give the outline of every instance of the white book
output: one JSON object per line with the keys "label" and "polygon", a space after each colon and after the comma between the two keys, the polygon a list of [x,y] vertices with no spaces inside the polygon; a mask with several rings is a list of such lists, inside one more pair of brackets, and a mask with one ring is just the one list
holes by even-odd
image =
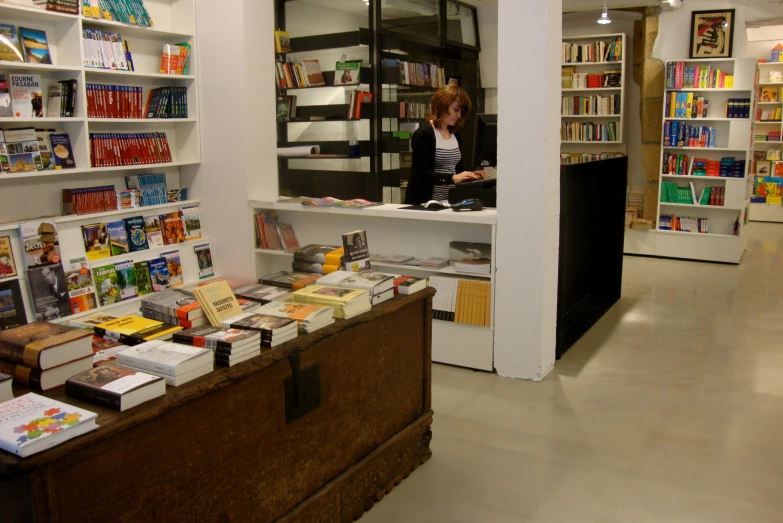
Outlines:
{"label": "white book", "polygon": [[107,363],[74,376],[65,382],[66,395],[79,399],[108,407],[116,410],[123,411],[165,394],[165,380],[159,376],[134,370],[114,364]]}
{"label": "white book", "polygon": [[345,271],[336,271],[318,279],[317,283],[321,285],[336,286],[344,288],[350,288],[363,290],[367,290],[371,296],[382,293],[393,288],[394,275],[371,271],[353,272]]}
{"label": "white book", "polygon": [[260,349],[255,349],[257,350],[252,351],[237,358],[233,358],[229,360],[227,366],[231,367],[237,364],[255,357],[260,355]]}
{"label": "white book", "polygon": [[[0,448],[21,457],[25,457],[55,446],[65,441],[94,430],[99,426],[94,422],[98,414],[33,393],[29,393],[0,404]],[[51,430],[56,427],[59,431]]]}
{"label": "white book", "polygon": [[211,358],[208,363],[205,364],[188,372],[174,376],[148,370],[137,368],[130,365],[121,365],[134,370],[140,371],[159,376],[165,379],[167,385],[175,387],[182,385],[197,378],[208,374],[214,370],[214,358]]}
{"label": "white book", "polygon": [[189,372],[204,365],[208,361],[214,360],[212,350],[156,340],[152,340],[129,348],[117,354],[117,364],[126,365],[148,372],[175,377]]}
{"label": "white book", "polygon": [[49,86],[48,93],[47,110],[44,116],[52,118],[61,117],[61,98],[62,92],[61,85],[59,82]]}
{"label": "white book", "polygon": [[376,306],[380,304],[393,298],[394,296],[394,288],[392,288],[375,295],[371,299],[371,305]]}

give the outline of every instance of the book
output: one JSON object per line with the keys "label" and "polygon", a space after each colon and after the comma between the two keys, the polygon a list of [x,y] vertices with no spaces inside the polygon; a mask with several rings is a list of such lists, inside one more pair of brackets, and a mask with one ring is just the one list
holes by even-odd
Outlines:
{"label": "book", "polygon": [[244,313],[227,281],[219,281],[204,286],[195,288],[194,293],[210,321],[211,325],[217,327],[226,319],[237,316]]}
{"label": "book", "polygon": [[145,232],[147,236],[148,247],[151,248],[163,247],[164,245],[161,227],[161,222],[160,217],[156,215],[157,216],[147,216],[143,218],[145,227]]}
{"label": "book", "polygon": [[179,211],[160,215],[160,222],[163,238],[163,243],[167,245],[185,242],[185,235],[184,224],[182,218],[182,213]]}
{"label": "book", "polygon": [[135,217],[127,218],[123,219],[130,253],[131,252],[137,252],[148,249],[148,245],[144,219],[140,216]]}
{"label": "book", "polygon": [[11,62],[24,62],[24,58],[22,49],[18,39],[16,26],[8,24],[0,24],[0,60]]}
{"label": "book", "polygon": [[215,352],[230,354],[233,350],[251,346],[255,348],[260,346],[261,333],[252,330],[228,328],[208,326],[204,326],[195,328],[183,330],[175,334],[173,338],[173,342],[209,349]]}
{"label": "book", "polygon": [[118,285],[117,275],[114,263],[92,268],[99,304],[103,306],[121,302],[121,294]]}
{"label": "book", "polygon": [[51,56],[45,31],[21,27],[19,29],[21,44],[26,62],[40,64],[52,64]]}
{"label": "book", "polygon": [[123,411],[165,394],[166,390],[165,380],[161,377],[107,363],[79,374],[67,380],[65,384],[65,391],[68,396],[100,405],[116,410]]}
{"label": "book", "polygon": [[115,264],[115,270],[117,277],[117,287],[120,292],[120,297],[121,301],[129,300],[137,297],[138,295],[136,280],[136,270],[133,260],[126,260]]}
{"label": "book", "polygon": [[319,61],[316,59],[311,59],[307,60],[302,60],[301,63],[304,69],[304,72],[307,78],[307,82],[311,88],[312,87],[325,86],[326,84],[322,71],[321,72]]}
{"label": "book", "polygon": [[24,250],[24,261],[27,268],[56,263],[60,261],[59,239],[54,221],[46,220],[32,221],[21,223],[19,227],[22,242]]}
{"label": "book", "polygon": [[779,98],[779,88],[775,87],[761,87],[761,94],[759,102],[776,102],[780,101]]}
{"label": "book", "polygon": [[355,272],[343,271],[337,271],[319,278],[317,284],[323,285],[347,288],[367,290],[372,296],[394,289],[394,275],[387,274],[370,271]]}
{"label": "book", "polygon": [[293,227],[291,224],[279,223],[277,227],[279,236],[282,241],[284,250],[287,252],[295,252],[300,246]]}
{"label": "book", "polygon": [[275,47],[277,53],[286,53],[292,51],[290,39],[288,31],[276,30],[274,31]]}
{"label": "book", "polygon": [[169,277],[169,283],[171,287],[175,287],[183,285],[184,281],[182,268],[179,251],[177,250],[161,253],[161,257],[165,258]]}
{"label": "book", "polygon": [[[11,101],[11,96],[8,81],[4,74],[0,74],[0,117],[8,118],[9,117],[13,117],[13,113]],[[8,151],[0,150],[0,154],[7,154]],[[0,36],[0,50],[2,47],[2,36]],[[2,24],[0,24],[0,35],[2,32]],[[5,141],[0,137],[0,143]]]}
{"label": "book", "polygon": [[94,327],[99,324],[108,321],[113,320],[118,318],[118,316],[111,314],[102,312],[98,312],[90,315],[70,320],[69,323],[70,326],[87,330],[92,334],[94,331]]}
{"label": "book", "polygon": [[109,238],[107,229],[105,223],[95,223],[81,226],[85,249],[86,256],[89,261],[95,261],[103,258],[107,258],[111,256],[111,251],[109,247]]}
{"label": "book", "polygon": [[95,421],[98,414],[33,393],[29,393],[0,404],[0,448],[8,452],[23,458],[42,451],[84,434],[97,428]]}
{"label": "book", "polygon": [[[214,370],[215,361],[213,357],[209,361],[200,367],[185,373],[181,373],[174,376],[160,372],[156,372],[151,370],[138,368],[132,366],[128,364],[123,364],[124,367],[140,371],[159,376],[164,378],[168,386],[177,387],[204,375],[208,374]],[[183,344],[179,346],[185,347]]]}
{"label": "book", "polygon": [[53,157],[55,164],[55,169],[64,169],[75,168],[76,165],[72,149],[69,136],[68,134],[51,134],[49,137],[52,149]]}
{"label": "book", "polygon": [[119,342],[94,335],[93,336],[92,340],[93,356],[93,365],[94,367],[108,363],[116,363],[116,354],[129,347],[128,346]]}
{"label": "book", "polygon": [[426,288],[428,282],[424,279],[404,275],[403,276],[399,276],[394,279],[394,286],[395,294],[408,295],[417,292]]}
{"label": "book", "polygon": [[143,296],[153,292],[153,288],[148,264],[145,260],[140,262],[135,262],[134,267],[136,278],[137,291],[139,296]]}
{"label": "book", "polygon": [[65,274],[66,285],[68,292],[70,306],[72,314],[77,314],[98,308],[96,290],[86,256],[69,260]]}
{"label": "book", "polygon": [[10,91],[13,116],[17,117],[32,118],[39,118],[43,117],[43,95],[40,75],[34,74],[10,74],[9,79]]}
{"label": "book", "polygon": [[253,283],[249,283],[232,289],[234,293],[238,298],[242,298],[262,303],[266,303],[277,300],[283,300],[290,296],[291,292],[285,289],[279,287]]}
{"label": "book", "polygon": [[112,257],[128,253],[130,249],[129,248],[127,234],[124,220],[119,220],[105,224],[109,238],[109,245]]}
{"label": "book", "polygon": [[292,300],[295,303],[303,303],[328,305],[334,307],[334,318],[348,319],[368,311],[371,309],[370,295],[367,290],[363,290],[317,285],[311,285],[293,293]]}
{"label": "book", "polygon": [[335,66],[334,85],[357,85],[360,81],[360,72],[362,64],[362,60],[360,60],[337,62]]}
{"label": "book", "polygon": [[193,246],[193,248],[197,261],[200,279],[212,277],[215,273],[213,264],[211,251],[209,242]]}
{"label": "book", "polygon": [[247,313],[236,317],[225,320],[221,325],[224,328],[243,329],[257,331],[261,333],[261,346],[268,347],[274,347],[291,340],[297,337],[298,333],[297,321],[293,319],[270,315],[255,313]]}
{"label": "book", "polygon": [[170,376],[177,376],[197,369],[214,360],[213,352],[208,349],[158,340],[153,340],[129,348],[117,354],[117,363],[119,364]]}
{"label": "book", "polygon": [[324,264],[326,257],[326,255],[340,248],[338,247],[329,245],[309,244],[294,251],[294,262],[305,263]]}
{"label": "book", "polygon": [[27,274],[33,305],[37,320],[51,320],[63,318],[72,314],[64,269],[61,263],[35,267],[27,269]]}
{"label": "book", "polygon": [[369,270],[371,267],[369,259],[369,251],[366,234],[365,230],[357,230],[342,235],[343,246],[344,250],[343,261],[343,268],[348,271],[357,272],[364,270]]}
{"label": "book", "polygon": [[266,285],[270,285],[292,290],[298,290],[305,287],[306,285],[315,283],[320,278],[320,274],[305,273],[286,271],[280,271],[262,277],[259,282]]}
{"label": "book", "polygon": [[182,218],[184,222],[184,240],[193,240],[202,238],[199,207],[195,205],[182,207],[181,210]]}
{"label": "book", "polygon": [[36,129],[35,133],[37,138],[38,150],[42,167],[38,170],[55,170],[55,165],[51,149],[50,136],[55,130]]}
{"label": "book", "polygon": [[56,83],[49,86],[48,93],[46,116],[51,117],[61,117],[62,97],[62,86],[60,83]]}
{"label": "book", "polygon": [[41,321],[0,332],[0,359],[21,364],[33,369],[44,370],[62,365],[81,358],[93,355],[90,343],[90,333],[78,328]]}
{"label": "book", "polygon": [[0,237],[0,279],[2,279],[16,276],[17,272],[10,238],[9,236]]}
{"label": "book", "polygon": [[127,315],[99,324],[94,327],[94,334],[104,338],[123,343],[130,346],[138,345],[153,340],[170,340],[174,333],[183,329],[179,326],[165,323],[161,321],[154,320],[134,315]]}
{"label": "book", "polygon": [[6,360],[0,359],[0,372],[13,376],[14,381],[24,386],[32,389],[45,391],[62,386],[69,377],[84,371],[92,367],[93,356],[88,356],[44,370],[29,367],[20,363],[16,363]]}
{"label": "book", "polygon": [[27,324],[27,318],[20,286],[20,281],[18,279],[9,281],[0,281],[0,332]]}
{"label": "book", "polygon": [[163,289],[169,288],[171,285],[166,258],[158,258],[147,261],[149,271],[149,275],[152,285],[153,292],[157,292]]}

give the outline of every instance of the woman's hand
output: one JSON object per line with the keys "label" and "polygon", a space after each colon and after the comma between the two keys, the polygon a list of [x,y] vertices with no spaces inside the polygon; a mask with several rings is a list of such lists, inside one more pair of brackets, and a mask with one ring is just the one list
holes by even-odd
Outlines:
{"label": "woman's hand", "polygon": [[477,175],[477,179],[484,179],[488,178],[489,174],[486,170],[477,170],[472,172]]}
{"label": "woman's hand", "polygon": [[479,177],[475,172],[465,171],[462,172],[454,175],[453,174],[452,179],[455,184],[467,181],[480,179]]}

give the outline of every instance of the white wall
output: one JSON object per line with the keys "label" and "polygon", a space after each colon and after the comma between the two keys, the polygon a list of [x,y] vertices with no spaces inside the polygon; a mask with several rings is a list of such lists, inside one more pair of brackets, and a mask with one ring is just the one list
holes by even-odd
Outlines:
{"label": "white wall", "polygon": [[486,0],[477,4],[477,13],[481,51],[479,55],[479,63],[482,87],[487,88],[497,88],[498,82],[498,0]]}

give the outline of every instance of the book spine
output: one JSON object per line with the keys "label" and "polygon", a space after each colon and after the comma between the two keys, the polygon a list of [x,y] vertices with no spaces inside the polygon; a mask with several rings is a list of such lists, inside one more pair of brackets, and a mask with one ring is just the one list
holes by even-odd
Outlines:
{"label": "book spine", "polygon": [[0,372],[13,376],[13,380],[32,389],[41,390],[41,371],[37,369],[33,369],[20,364],[16,364],[12,362],[0,359]]}
{"label": "book spine", "polygon": [[230,352],[232,348],[232,344],[222,340],[214,340],[199,336],[187,336],[175,334],[173,337],[174,342],[180,343],[196,347],[204,348],[213,350],[222,349],[227,350]]}
{"label": "book spine", "polygon": [[67,396],[104,406],[117,410],[121,410],[121,395],[116,394],[102,389],[97,389],[80,385],[69,380],[65,384],[65,391]]}

